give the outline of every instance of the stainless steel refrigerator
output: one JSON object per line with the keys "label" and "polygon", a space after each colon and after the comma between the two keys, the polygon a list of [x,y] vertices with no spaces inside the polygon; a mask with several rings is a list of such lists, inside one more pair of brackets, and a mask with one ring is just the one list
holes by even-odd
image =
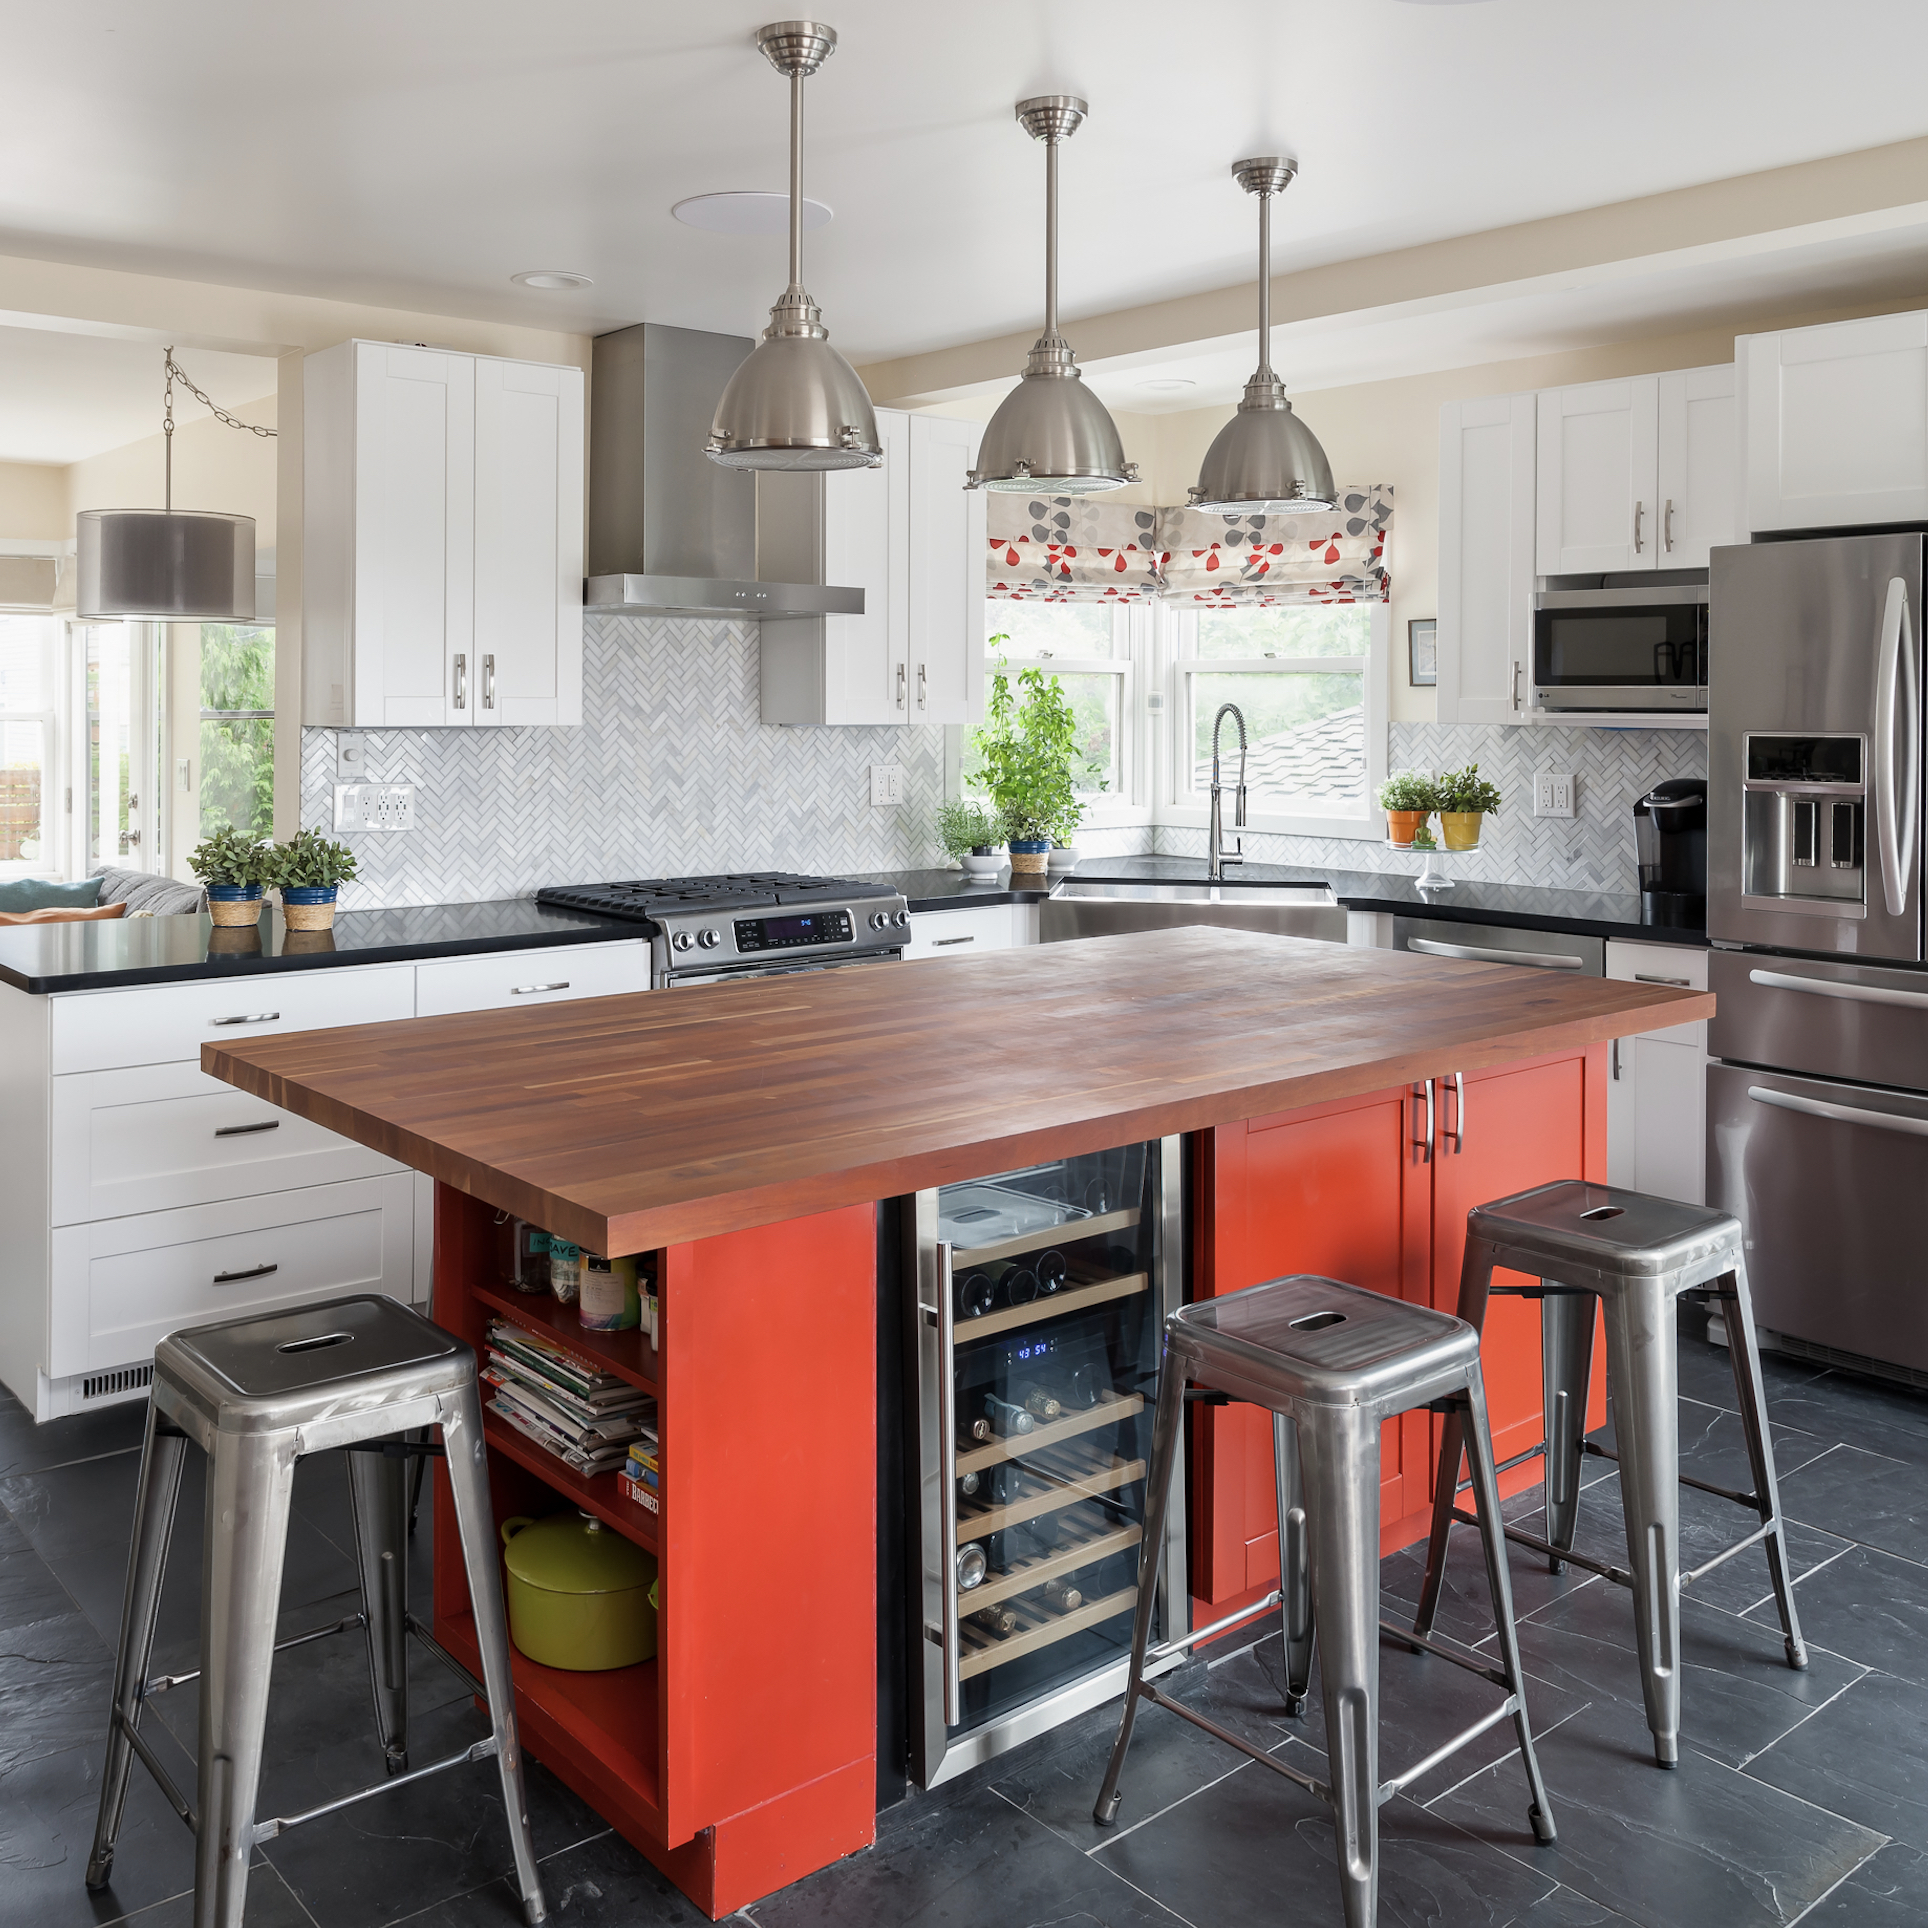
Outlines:
{"label": "stainless steel refrigerator", "polygon": [[1743,1221],[1757,1320],[1800,1350],[1928,1383],[1928,959],[1924,959],[1923,688],[1921,645],[1925,533],[1916,530],[1716,548],[1711,559],[1708,856],[1710,984],[1719,1002],[1709,1037],[1707,1197]]}

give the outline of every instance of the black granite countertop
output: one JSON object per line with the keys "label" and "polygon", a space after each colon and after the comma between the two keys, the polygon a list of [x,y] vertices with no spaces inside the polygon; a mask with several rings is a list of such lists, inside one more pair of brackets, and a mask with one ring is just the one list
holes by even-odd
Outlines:
{"label": "black granite countertop", "polygon": [[272,907],[253,928],[215,930],[206,914],[0,927],[0,982],[30,993],[41,994],[258,974],[297,969],[330,968],[639,938],[645,934],[637,926],[538,907],[530,898],[341,913],[330,932],[288,932]]}
{"label": "black granite countertop", "polygon": [[[1326,883],[1346,909],[1478,924],[1505,926],[1706,947],[1706,933],[1642,923],[1639,895],[1555,890],[1526,885],[1460,881],[1443,891],[1420,893],[1411,874],[1246,864],[1226,876],[1227,884]],[[890,884],[904,893],[912,911],[955,909],[966,905],[1039,901],[1054,886],[1013,885],[1008,867],[995,880],[974,884],[961,871],[939,870],[874,874],[874,880]],[[1204,882],[1204,863],[1195,859],[1143,856],[1081,861],[1072,875],[1087,880]]]}

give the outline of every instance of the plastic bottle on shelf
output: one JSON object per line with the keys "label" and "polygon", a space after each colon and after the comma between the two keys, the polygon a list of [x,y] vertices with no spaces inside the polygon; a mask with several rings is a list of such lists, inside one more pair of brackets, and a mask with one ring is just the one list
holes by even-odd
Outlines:
{"label": "plastic bottle on shelf", "polygon": [[550,1249],[550,1287],[553,1297],[563,1305],[577,1304],[580,1294],[582,1259],[581,1248],[573,1243],[552,1238]]}
{"label": "plastic bottle on shelf", "polygon": [[608,1331],[633,1330],[641,1325],[641,1306],[635,1256],[605,1258],[595,1254],[582,1254],[578,1311],[580,1324],[587,1329]]}

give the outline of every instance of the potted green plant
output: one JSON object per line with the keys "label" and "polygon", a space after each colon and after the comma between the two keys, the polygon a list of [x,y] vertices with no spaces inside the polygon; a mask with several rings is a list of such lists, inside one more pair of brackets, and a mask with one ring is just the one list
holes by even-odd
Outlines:
{"label": "potted green plant", "polygon": [[1020,695],[1015,695],[1001,662],[993,676],[985,724],[974,733],[974,745],[981,760],[980,782],[1000,820],[1009,846],[1013,876],[1045,874],[1053,842],[1068,842],[1082,817],[1083,807],[1076,794],[1076,772],[1082,761],[1077,748],[1075,715],[1058,679],[1032,667],[1018,672]]}
{"label": "potted green plant", "polygon": [[191,872],[205,884],[212,922],[217,926],[245,926],[259,922],[264,885],[268,882],[273,846],[257,842],[232,825],[201,841],[187,859]]}
{"label": "potted green plant", "polygon": [[1502,795],[1493,784],[1479,777],[1476,761],[1463,770],[1448,773],[1438,780],[1436,807],[1445,848],[1450,851],[1469,851],[1479,847],[1482,817],[1499,811]]}
{"label": "potted green plant", "polygon": [[1408,771],[1395,774],[1379,788],[1377,801],[1388,817],[1388,839],[1394,847],[1405,849],[1414,847],[1416,834],[1423,828],[1429,815],[1438,807],[1438,790],[1431,778],[1420,772]]}
{"label": "potted green plant", "polygon": [[331,929],[334,920],[340,883],[353,879],[358,871],[354,852],[345,844],[333,842],[313,830],[303,830],[283,844],[271,847],[269,882],[280,888],[284,921],[290,931],[318,931]]}
{"label": "potted green plant", "polygon": [[996,851],[1003,838],[1000,818],[985,802],[972,798],[947,799],[939,808],[937,827],[940,843],[954,862],[961,863],[968,877],[995,877],[1003,865]]}

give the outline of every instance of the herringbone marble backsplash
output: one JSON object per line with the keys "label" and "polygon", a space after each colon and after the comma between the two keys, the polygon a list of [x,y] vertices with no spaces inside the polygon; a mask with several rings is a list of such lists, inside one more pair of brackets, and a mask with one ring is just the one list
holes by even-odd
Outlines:
{"label": "herringbone marble backsplash", "polygon": [[[943,861],[932,830],[943,781],[943,731],[938,728],[777,728],[759,724],[757,626],[723,619],[593,616],[585,622],[583,727],[367,731],[367,780],[417,784],[417,829],[350,836],[362,876],[343,891],[343,908],[455,902],[528,895],[542,885],[759,868],[825,873],[913,868]],[[334,732],[303,730],[301,822],[328,831],[333,821]],[[868,803],[868,765],[902,763],[907,779],[903,806],[877,809]],[[1125,832],[1081,845],[1111,855],[1149,847],[1149,832]]]}
{"label": "herringbone marble backsplash", "polygon": [[[1503,808],[1484,824],[1479,851],[1447,860],[1458,877],[1556,888],[1632,893],[1638,886],[1630,808],[1633,800],[1664,778],[1706,776],[1706,736],[1698,731],[1393,723],[1390,730],[1389,769],[1441,772],[1474,763],[1502,792]],[[1256,861],[1357,870],[1416,872],[1419,859],[1376,842],[1247,834],[1243,848]],[[1574,774],[1576,816],[1568,820],[1532,817],[1533,777],[1538,769]],[[1203,858],[1204,831],[1161,825],[1156,837],[1159,853]]]}

